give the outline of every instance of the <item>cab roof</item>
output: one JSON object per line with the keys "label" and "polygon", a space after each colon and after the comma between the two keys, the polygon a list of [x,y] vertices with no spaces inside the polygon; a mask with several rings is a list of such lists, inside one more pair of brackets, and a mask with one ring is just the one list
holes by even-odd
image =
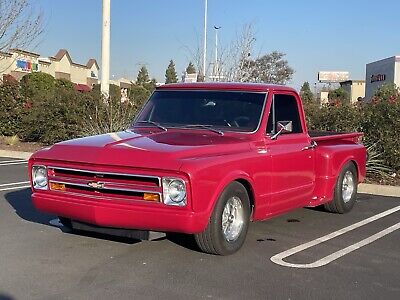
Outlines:
{"label": "cab roof", "polygon": [[269,84],[255,83],[234,83],[212,82],[205,82],[201,83],[185,83],[167,84],[157,87],[157,90],[180,90],[178,89],[187,90],[223,90],[238,91],[261,92],[267,92],[273,90],[287,91],[296,92],[296,90],[292,88],[282,85]]}

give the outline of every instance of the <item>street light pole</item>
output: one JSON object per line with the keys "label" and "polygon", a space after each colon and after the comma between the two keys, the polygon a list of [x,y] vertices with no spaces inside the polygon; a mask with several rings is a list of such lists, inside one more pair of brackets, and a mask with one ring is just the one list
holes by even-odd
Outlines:
{"label": "street light pole", "polygon": [[205,0],[204,20],[204,40],[203,47],[204,45],[203,52],[203,70],[204,82],[206,79],[206,61],[207,43],[207,16],[208,4],[208,0]]}
{"label": "street light pole", "polygon": [[108,99],[109,93],[109,87],[110,65],[110,0],[103,0],[102,3],[102,56],[101,61],[102,59],[101,72],[101,92],[104,97]]}
{"label": "street light pole", "polygon": [[214,26],[215,32],[215,60],[214,73],[214,77],[215,81],[219,81],[219,72],[218,55],[218,30],[221,29],[221,26]]}

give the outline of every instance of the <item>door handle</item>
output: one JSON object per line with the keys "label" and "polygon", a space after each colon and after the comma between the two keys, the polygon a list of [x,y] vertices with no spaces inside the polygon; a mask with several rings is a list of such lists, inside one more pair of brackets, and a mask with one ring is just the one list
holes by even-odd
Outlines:
{"label": "door handle", "polygon": [[309,146],[307,146],[303,148],[302,147],[302,151],[313,149],[317,146],[317,143],[314,141],[312,141]]}

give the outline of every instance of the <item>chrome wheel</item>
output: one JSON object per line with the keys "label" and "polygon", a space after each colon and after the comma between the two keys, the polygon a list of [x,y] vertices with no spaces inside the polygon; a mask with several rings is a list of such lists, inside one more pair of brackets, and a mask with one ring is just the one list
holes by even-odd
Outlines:
{"label": "chrome wheel", "polygon": [[353,174],[351,171],[346,171],[346,172],[343,177],[342,186],[342,198],[345,204],[351,200],[353,193],[355,189],[354,175]]}
{"label": "chrome wheel", "polygon": [[242,231],[244,223],[244,211],[242,202],[240,198],[236,196],[232,196],[234,197],[229,198],[226,203],[222,215],[222,232],[224,237],[228,242],[232,242],[238,239]]}

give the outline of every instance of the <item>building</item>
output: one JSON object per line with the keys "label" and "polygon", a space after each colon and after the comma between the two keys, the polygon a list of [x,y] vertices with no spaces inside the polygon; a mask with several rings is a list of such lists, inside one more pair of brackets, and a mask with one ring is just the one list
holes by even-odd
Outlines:
{"label": "building", "polygon": [[387,58],[370,63],[366,65],[366,83],[365,96],[366,100],[370,100],[376,91],[379,87],[385,84],[395,84],[400,88],[400,56],[394,56]]}
{"label": "building", "polygon": [[365,81],[363,80],[349,80],[341,82],[340,81],[340,85],[350,96],[350,103],[352,104],[356,103],[360,100],[358,99],[363,99],[365,96]]}
{"label": "building", "polygon": [[131,89],[133,85],[133,81],[129,79],[124,78],[120,78],[120,79],[113,80],[115,79],[109,81],[110,84],[113,84],[120,87],[121,91],[121,102],[125,102],[129,101],[128,93],[129,89]]}
{"label": "building", "polygon": [[67,50],[63,49],[59,50],[55,56],[42,58],[39,54],[18,49],[12,49],[7,52],[0,52],[0,80],[6,75],[10,75],[16,79],[19,80],[25,75],[32,72],[41,72],[49,74],[58,79],[66,79],[76,84],[77,90],[86,90],[99,82],[98,81],[99,67],[95,59],[89,59],[86,64],[80,64],[73,61]]}

